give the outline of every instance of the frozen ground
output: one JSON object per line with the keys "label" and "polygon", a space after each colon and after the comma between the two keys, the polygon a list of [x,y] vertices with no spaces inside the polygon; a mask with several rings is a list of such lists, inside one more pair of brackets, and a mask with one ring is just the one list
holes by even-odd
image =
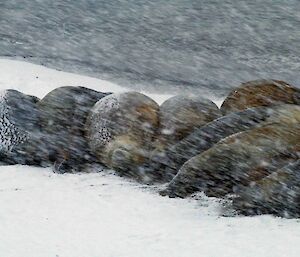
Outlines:
{"label": "frozen ground", "polygon": [[[71,174],[53,174],[50,169],[42,169],[23,166],[0,167],[0,256],[7,257],[175,257],[283,257],[298,257],[300,252],[300,223],[296,220],[289,220],[267,216],[253,217],[221,217],[222,202],[198,196],[199,200],[193,198],[184,200],[163,198],[156,193],[156,188],[142,186],[107,173]],[[41,97],[55,87],[67,85],[79,85],[105,91],[118,91],[125,90],[113,84],[96,79],[56,71],[25,63],[0,59],[0,88],[12,88]],[[168,96],[150,95],[160,102]]]}

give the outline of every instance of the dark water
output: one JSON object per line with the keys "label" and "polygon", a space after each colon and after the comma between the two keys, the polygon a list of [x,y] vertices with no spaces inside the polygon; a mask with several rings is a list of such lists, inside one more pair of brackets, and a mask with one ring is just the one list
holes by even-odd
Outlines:
{"label": "dark water", "polygon": [[107,79],[132,88],[150,88],[157,91],[184,90],[192,91],[199,90],[203,91],[210,90],[217,94],[223,94],[231,88],[244,81],[260,78],[276,78],[300,85],[300,0],[229,1],[209,0],[95,0],[0,0],[0,56],[22,59],[54,68]]}

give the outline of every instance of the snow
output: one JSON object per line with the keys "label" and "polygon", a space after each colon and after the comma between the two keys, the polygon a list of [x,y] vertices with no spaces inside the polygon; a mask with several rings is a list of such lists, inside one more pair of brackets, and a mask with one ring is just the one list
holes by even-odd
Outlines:
{"label": "snow", "polygon": [[4,91],[0,92],[0,153],[6,152],[11,150],[16,146],[19,144],[23,143],[28,137],[28,133],[19,129],[11,122],[10,117],[10,110],[7,103],[7,91]]}
{"label": "snow", "polygon": [[[41,98],[45,96],[49,92],[57,87],[66,86],[82,86],[105,92],[120,92],[129,91],[129,89],[124,88],[110,82],[98,79],[65,72],[58,71],[41,66],[19,61],[0,59],[0,89],[13,89],[18,90],[24,93],[37,96]],[[153,94],[146,94],[154,99],[160,104],[172,95],[161,95],[151,93]],[[144,93],[146,92],[140,91]]]}
{"label": "snow", "polygon": [[[221,217],[223,203],[200,195],[187,199],[171,199],[158,196],[156,187],[146,187],[116,176],[108,172],[72,174],[55,174],[49,169],[21,166],[1,166],[0,171],[0,256],[7,257],[172,257],[284,257],[298,257],[300,250],[300,224],[298,220],[289,220],[270,216],[246,217]],[[56,87],[69,85],[90,87],[97,90],[118,92],[126,90],[114,84],[96,79],[48,69],[43,67],[26,63],[0,59],[0,89],[11,88],[41,97]],[[156,101],[161,102],[169,96],[151,95]]]}
{"label": "snow", "polygon": [[[82,86],[104,92],[122,92],[130,90],[110,82],[95,78],[50,69],[43,66],[33,64],[25,62],[3,59],[0,58],[0,89],[13,89],[18,90],[24,93],[34,95],[42,98],[49,92],[57,87],[66,86]],[[143,92],[145,91],[140,91],[141,93],[145,93],[152,98],[159,104],[160,104],[169,98],[174,94],[165,95]],[[211,99],[219,106],[221,105],[223,99]]]}

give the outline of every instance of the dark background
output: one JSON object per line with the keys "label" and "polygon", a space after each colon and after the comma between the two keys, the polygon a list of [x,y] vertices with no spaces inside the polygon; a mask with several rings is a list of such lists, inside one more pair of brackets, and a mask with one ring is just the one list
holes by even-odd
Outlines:
{"label": "dark background", "polygon": [[0,56],[16,59],[22,59],[61,70],[75,72],[109,80],[134,89],[148,89],[161,92],[190,91],[212,92],[217,95],[223,95],[241,82],[261,78],[271,78],[282,79],[300,86],[300,0],[229,1],[211,0],[97,0],[19,0],[1,0],[0,5]]}

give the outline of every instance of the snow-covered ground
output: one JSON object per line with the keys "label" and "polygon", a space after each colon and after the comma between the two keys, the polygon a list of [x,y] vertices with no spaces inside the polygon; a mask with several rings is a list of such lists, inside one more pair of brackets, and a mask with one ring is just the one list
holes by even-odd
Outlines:
{"label": "snow-covered ground", "polygon": [[[22,166],[0,167],[0,257],[143,257],[248,257],[298,257],[300,253],[300,223],[296,220],[281,219],[270,216],[248,217],[221,217],[222,202],[198,196],[201,200],[192,199],[172,199],[160,197],[155,188],[142,186],[107,173],[69,174],[53,174],[51,170]],[[0,59],[0,89],[11,88],[41,97],[56,87],[70,85],[91,87],[97,90],[117,92],[127,90],[114,84],[96,79],[57,71],[26,63]],[[154,99],[160,102],[170,96],[152,95]]]}

